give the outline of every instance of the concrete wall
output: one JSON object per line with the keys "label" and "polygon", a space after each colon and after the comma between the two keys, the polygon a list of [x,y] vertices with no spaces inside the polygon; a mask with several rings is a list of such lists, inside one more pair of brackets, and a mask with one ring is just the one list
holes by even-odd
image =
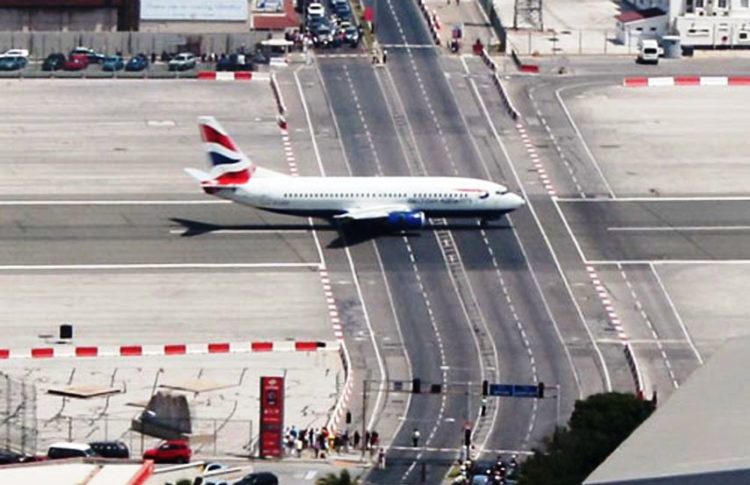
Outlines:
{"label": "concrete wall", "polygon": [[232,52],[243,45],[249,49],[267,36],[264,32],[192,34],[187,35],[164,33],[124,32],[98,33],[90,32],[0,32],[0,52],[13,48],[24,48],[29,50],[32,58],[43,58],[54,52],[68,53],[77,46],[86,46],[105,53],[113,54],[118,51],[127,56],[139,53],[159,54],[163,51],[173,52],[185,50],[189,45],[194,52],[200,54],[214,52],[218,54]]}
{"label": "concrete wall", "polygon": [[71,9],[9,8],[2,8],[0,12],[0,31],[85,31],[104,32],[117,31],[117,9],[110,8]]}
{"label": "concrete wall", "polygon": [[250,31],[252,24],[249,17],[248,20],[243,22],[231,21],[153,21],[141,20],[139,29],[142,32],[192,33],[217,32],[238,33]]}

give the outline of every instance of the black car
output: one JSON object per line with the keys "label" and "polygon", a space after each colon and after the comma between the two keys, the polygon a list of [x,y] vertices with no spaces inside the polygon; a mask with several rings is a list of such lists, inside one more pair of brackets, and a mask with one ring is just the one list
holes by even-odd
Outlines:
{"label": "black car", "polygon": [[42,70],[47,71],[55,71],[63,68],[66,58],[64,54],[60,53],[52,53],[44,60],[42,66]]}
{"label": "black car", "polygon": [[216,71],[253,71],[253,64],[249,55],[231,54],[228,56],[223,57],[217,62]]}
{"label": "black car", "polygon": [[99,441],[95,442],[90,442],[89,445],[96,453],[98,455],[105,458],[122,458],[126,459],[130,457],[129,449],[126,444],[120,441]]}
{"label": "black car", "polygon": [[234,485],[278,485],[279,483],[278,478],[273,473],[267,472],[258,472],[256,473],[252,473],[244,477],[239,481],[235,482]]}
{"label": "black car", "polygon": [[25,455],[8,450],[2,450],[0,453],[0,465],[13,464],[21,463],[29,461],[27,456]]}

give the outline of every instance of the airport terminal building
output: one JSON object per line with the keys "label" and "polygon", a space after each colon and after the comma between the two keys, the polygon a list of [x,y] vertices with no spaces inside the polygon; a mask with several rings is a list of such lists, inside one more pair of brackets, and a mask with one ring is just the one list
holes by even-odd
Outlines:
{"label": "airport terminal building", "polygon": [[660,38],[667,34],[678,36],[682,46],[691,46],[701,48],[735,48],[750,47],[750,0],[631,0],[634,11],[624,12],[617,17],[617,38],[623,44],[636,44],[640,38]]}

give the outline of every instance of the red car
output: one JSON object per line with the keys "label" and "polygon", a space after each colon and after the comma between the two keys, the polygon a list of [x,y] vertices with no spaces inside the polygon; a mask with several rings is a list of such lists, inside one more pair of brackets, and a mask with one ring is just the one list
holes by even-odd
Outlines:
{"label": "red car", "polygon": [[89,64],[89,60],[87,56],[83,54],[71,54],[65,62],[62,69],[69,71],[75,71],[82,70],[87,68]]}
{"label": "red car", "polygon": [[144,460],[152,460],[156,463],[187,463],[191,460],[192,452],[189,443],[185,440],[169,440],[164,442],[157,447],[146,450],[143,455]]}

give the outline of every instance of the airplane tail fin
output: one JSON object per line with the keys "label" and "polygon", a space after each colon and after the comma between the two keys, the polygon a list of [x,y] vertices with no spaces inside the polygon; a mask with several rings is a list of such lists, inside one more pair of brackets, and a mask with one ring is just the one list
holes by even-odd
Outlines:
{"label": "airplane tail fin", "polygon": [[[199,117],[199,126],[204,147],[208,157],[210,167],[209,180],[200,180],[204,184],[223,186],[242,185],[249,181],[257,168],[245,154],[240,150],[232,139],[215,118],[207,116]],[[195,170],[191,176],[196,176]]]}

